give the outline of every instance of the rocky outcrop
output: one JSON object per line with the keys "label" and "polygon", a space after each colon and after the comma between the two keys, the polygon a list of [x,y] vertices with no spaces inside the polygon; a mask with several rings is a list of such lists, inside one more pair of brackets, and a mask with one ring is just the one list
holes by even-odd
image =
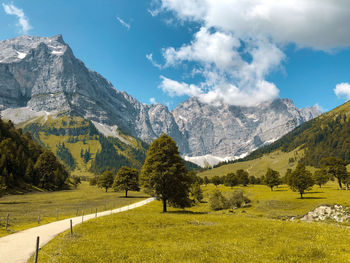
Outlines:
{"label": "rocky outcrop", "polygon": [[[197,98],[192,98],[180,104],[171,112],[162,104],[144,105],[129,95],[114,88],[112,84],[99,74],[86,68],[83,62],[75,57],[72,50],[64,41],[61,35],[49,38],[24,36],[0,42],[0,111],[11,119],[25,121],[24,115],[32,118],[41,114],[57,113],[78,115],[92,121],[103,131],[107,131],[109,135],[118,129],[124,133],[143,140],[149,143],[163,133],[170,135],[177,143],[182,154],[189,156],[203,156],[209,154],[220,157],[235,156],[240,156],[272,141],[276,140],[302,123],[319,115],[319,111],[314,108],[298,110],[291,101],[286,99],[280,99],[253,107],[239,107],[227,105],[215,106],[201,103]],[[22,110],[30,113],[23,114],[19,119]]]}
{"label": "rocky outcrop", "polygon": [[316,221],[324,221],[328,220],[342,223],[343,222],[347,222],[350,217],[350,208],[348,207],[344,207],[340,205],[335,205],[331,206],[327,205],[321,205],[308,213],[299,220],[304,221],[309,221],[307,222]]}
{"label": "rocky outcrop", "polygon": [[241,156],[267,143],[271,143],[301,124],[319,115],[320,111],[316,108],[299,109],[295,107],[292,101],[288,99],[278,99],[271,102],[263,103],[255,107],[238,107],[225,104],[217,106],[202,103],[196,98],[192,98],[177,106],[172,112],[176,122],[188,142],[189,149],[185,154],[196,156],[202,156],[209,153],[215,156],[225,157],[230,156]]}

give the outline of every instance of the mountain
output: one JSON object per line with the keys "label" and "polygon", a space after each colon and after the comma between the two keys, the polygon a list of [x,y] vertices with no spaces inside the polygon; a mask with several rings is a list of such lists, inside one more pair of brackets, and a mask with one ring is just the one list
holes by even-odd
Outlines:
{"label": "mountain", "polygon": [[264,145],[272,142],[278,139],[304,122],[309,120],[319,115],[320,111],[315,107],[303,109],[296,108],[292,101],[288,99],[277,99],[272,102],[263,103],[255,107],[241,107],[224,104],[217,106],[202,103],[196,98],[192,98],[179,105],[172,112],[176,122],[188,142],[188,151],[182,152],[187,155],[198,156],[209,154],[220,157],[235,156],[242,156]]}
{"label": "mountain", "polygon": [[[127,159],[121,163],[140,163],[144,154],[146,145],[163,133],[167,133],[177,142],[180,152],[190,160],[192,156],[200,160],[202,156],[208,155],[219,161],[226,157],[230,159],[245,155],[255,149],[276,140],[302,123],[321,114],[316,108],[297,109],[289,99],[279,99],[253,107],[239,107],[227,105],[214,106],[202,103],[196,98],[191,98],[180,104],[171,112],[162,104],[144,105],[125,92],[115,89],[111,83],[99,74],[88,69],[83,62],[75,57],[72,50],[64,41],[61,35],[48,38],[43,37],[23,36],[0,42],[0,108],[3,116],[24,128],[29,124],[31,133],[36,133],[36,138],[47,146],[51,141],[45,141],[43,135],[48,136],[48,130],[44,123],[49,119],[50,125],[58,125],[60,130],[56,135],[54,150],[58,147],[64,152],[68,152],[59,146],[71,135],[70,123],[76,123],[75,117],[83,125],[79,129],[83,134],[76,133],[71,141],[88,140],[85,126],[92,124],[96,130],[92,132],[99,145],[95,153],[104,153],[106,157],[114,147],[118,157],[123,156]],[[106,144],[101,137],[106,137],[110,144]],[[63,126],[61,117],[69,125]],[[56,132],[52,126],[50,132]],[[92,169],[93,163],[91,164],[88,169]],[[64,146],[69,149],[69,143]]]}
{"label": "mountain", "polygon": [[286,153],[299,149],[303,150],[304,154],[303,159],[306,164],[311,166],[318,167],[321,159],[327,157],[337,157],[343,159],[349,164],[350,160],[350,100],[344,104],[310,121],[303,124],[299,127],[281,138],[277,141],[265,147],[263,147],[253,152],[241,161],[252,160],[259,158],[268,153],[274,152],[279,150]]}

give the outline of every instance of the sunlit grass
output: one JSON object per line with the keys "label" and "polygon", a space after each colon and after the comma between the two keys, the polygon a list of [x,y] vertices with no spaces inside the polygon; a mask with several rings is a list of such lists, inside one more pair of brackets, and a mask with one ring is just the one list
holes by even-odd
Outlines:
{"label": "sunlit grass", "polygon": [[[10,195],[0,198],[0,237],[14,232],[32,227],[38,226],[37,219],[40,211],[40,224],[45,224],[51,222],[56,221],[56,212],[58,212],[58,220],[82,214],[94,213],[96,208],[101,211],[119,207],[147,198],[147,195],[141,192],[131,192],[130,196],[134,198],[124,198],[124,193],[117,193],[110,190],[106,194],[104,189],[97,188],[96,186],[89,186],[88,182],[83,182],[77,189],[53,192],[32,193],[21,195]],[[10,216],[8,231],[5,231],[5,219],[8,212]]]}
{"label": "sunlit grass", "polygon": [[279,171],[282,176],[284,175],[288,168],[293,169],[296,167],[297,161],[290,162],[290,158],[293,158],[295,160],[299,160],[303,155],[303,150],[297,150],[299,149],[289,152],[276,151],[272,153],[266,154],[264,156],[254,160],[242,162],[236,162],[238,163],[224,165],[217,168],[206,170],[198,174],[198,175],[202,177],[207,176],[208,178],[212,177],[216,175],[223,176],[231,172],[235,172],[240,169],[248,171],[250,175],[254,175],[256,177],[260,177],[266,174],[267,169],[270,168]]}
{"label": "sunlit grass", "polygon": [[[336,182],[330,182],[321,188],[314,186],[311,190],[306,192],[303,199],[300,199],[300,195],[296,192],[291,191],[287,185],[280,186],[273,191],[268,187],[264,185],[259,185],[243,187],[238,187],[230,188],[221,185],[217,187],[223,192],[238,189],[242,189],[248,198],[252,200],[251,207],[243,209],[248,215],[261,216],[269,218],[280,218],[299,217],[305,215],[306,213],[323,204],[330,204],[328,205],[338,204],[346,206],[350,206],[350,191],[339,190]],[[216,188],[212,183],[207,186],[203,186],[207,195],[214,189]],[[209,209],[207,204],[203,204],[200,209]]]}
{"label": "sunlit grass", "polygon": [[235,213],[218,213],[196,212],[191,209],[187,210],[169,209],[169,213],[161,213],[161,203],[157,201],[138,209],[90,221],[75,228],[75,235],[71,238],[67,232],[60,235],[52,241],[40,251],[39,256],[40,262],[157,262],[350,262],[350,229],[331,224],[294,222],[250,217],[243,213],[241,208]]}

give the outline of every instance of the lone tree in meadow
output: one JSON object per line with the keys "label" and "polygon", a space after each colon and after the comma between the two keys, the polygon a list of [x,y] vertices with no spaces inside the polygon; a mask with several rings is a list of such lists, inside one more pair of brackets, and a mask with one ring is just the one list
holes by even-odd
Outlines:
{"label": "lone tree in meadow", "polygon": [[343,160],[335,157],[330,157],[326,158],[323,158],[321,161],[321,168],[322,166],[326,170],[329,175],[337,179],[338,181],[339,187],[341,191],[342,189],[342,182],[348,175],[347,176],[346,164]]}
{"label": "lone tree in meadow", "polygon": [[98,184],[98,187],[103,188],[105,188],[106,193],[107,192],[109,187],[110,188],[111,188],[113,184],[114,179],[113,172],[111,171],[106,171],[100,176],[99,176],[97,184]]}
{"label": "lone tree in meadow", "polygon": [[306,168],[304,164],[300,163],[299,163],[296,168],[288,177],[288,184],[293,191],[301,193],[300,194],[302,200],[303,197],[303,193],[304,195],[305,191],[310,189],[314,184],[314,183],[311,172],[309,172]]}
{"label": "lone tree in meadow", "polygon": [[271,191],[273,191],[273,187],[277,186],[281,184],[281,180],[279,172],[274,170],[270,168],[268,168],[265,177],[265,184],[270,187]]}
{"label": "lone tree in meadow", "polygon": [[114,180],[113,186],[112,186],[115,191],[125,191],[125,197],[127,197],[128,191],[138,191],[140,190],[139,185],[139,171],[136,169],[124,166],[119,169],[119,170]]}
{"label": "lone tree in meadow", "polygon": [[189,193],[189,189],[191,185],[191,180],[187,173],[188,172],[182,159],[179,154],[177,146],[174,140],[165,134],[163,134],[157,139],[153,141],[147,153],[145,161],[141,171],[141,180],[142,184],[145,188],[146,192],[162,200],[163,206],[163,212],[167,212],[167,204],[174,207],[183,207],[190,206]]}
{"label": "lone tree in meadow", "polygon": [[324,186],[329,180],[329,176],[326,169],[319,169],[315,171],[313,177],[315,184],[316,184],[321,188],[323,184]]}

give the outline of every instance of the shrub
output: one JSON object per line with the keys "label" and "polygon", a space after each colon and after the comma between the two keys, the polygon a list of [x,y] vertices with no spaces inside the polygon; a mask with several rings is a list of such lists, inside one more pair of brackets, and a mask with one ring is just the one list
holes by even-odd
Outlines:
{"label": "shrub", "polygon": [[229,195],[226,201],[225,209],[232,208],[239,208],[246,204],[250,203],[252,201],[246,197],[244,195],[242,190],[236,190]]}
{"label": "shrub", "polygon": [[222,194],[217,188],[216,191],[215,189],[211,195],[210,194],[209,201],[209,205],[211,210],[215,210],[215,211],[224,209],[225,207],[226,200],[224,196]]}
{"label": "shrub", "polygon": [[209,205],[211,210],[215,210],[216,211],[224,209],[228,209],[239,208],[251,202],[250,199],[249,199],[245,196],[244,195],[242,190],[236,190],[233,192],[231,192],[227,198],[218,190],[214,190],[209,199]]}

